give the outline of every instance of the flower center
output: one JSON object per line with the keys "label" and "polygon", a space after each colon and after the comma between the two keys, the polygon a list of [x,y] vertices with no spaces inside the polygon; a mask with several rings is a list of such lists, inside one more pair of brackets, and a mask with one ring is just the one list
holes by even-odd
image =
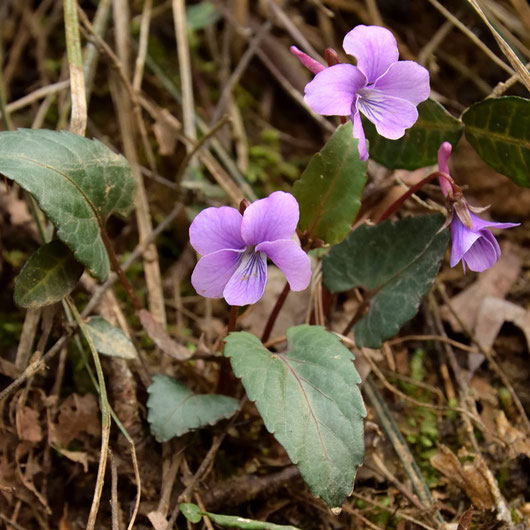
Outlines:
{"label": "flower center", "polygon": [[261,252],[255,252],[255,245],[247,247],[244,252],[241,256],[240,261],[240,265],[243,269],[241,273],[241,281],[248,281],[252,277],[262,273],[260,265],[260,256]]}

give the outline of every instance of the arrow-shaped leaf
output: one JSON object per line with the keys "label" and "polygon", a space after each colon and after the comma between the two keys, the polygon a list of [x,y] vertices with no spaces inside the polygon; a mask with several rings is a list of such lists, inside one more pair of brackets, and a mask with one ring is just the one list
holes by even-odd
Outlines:
{"label": "arrow-shaped leaf", "polygon": [[258,338],[247,332],[231,333],[225,340],[225,355],[230,358],[233,369],[237,377],[241,378],[249,399],[254,400],[266,427],[283,446],[309,486],[313,494],[320,497],[332,507],[338,507],[351,492],[357,467],[362,463],[364,451],[363,428],[363,418],[366,413],[358,385],[360,378],[353,364],[353,356],[335,335],[317,326],[303,325],[287,329],[288,350],[284,353],[272,353],[264,347]]}
{"label": "arrow-shaped leaf", "polygon": [[86,266],[91,274],[103,281],[107,276],[109,271],[109,259],[99,230],[109,214],[115,212],[126,215],[133,206],[136,184],[127,161],[98,141],[85,138],[65,131],[33,130],[21,130],[0,132],[0,172],[15,181],[35,197],[41,208],[57,228],[57,236],[70,247],[78,260]]}
{"label": "arrow-shaped leaf", "polygon": [[343,240],[348,233],[360,207],[360,201],[366,178],[366,162],[360,161],[357,146],[357,140],[352,137],[352,124],[348,123],[338,127],[321,151],[313,156],[302,176],[293,186],[293,193],[300,205],[300,214],[299,229],[303,231],[309,231],[313,237],[319,238],[330,244],[335,244]]}
{"label": "arrow-shaped leaf", "polygon": [[396,222],[386,221],[374,227],[363,225],[351,233],[343,243],[332,248],[329,254],[324,258],[323,265],[324,282],[331,292],[342,292],[358,287],[364,288],[370,300],[368,313],[354,325],[355,340],[358,346],[379,347],[382,341],[394,336],[402,325],[417,314],[420,302],[429,289],[436,275],[448,243],[448,230],[437,233],[443,222],[443,217],[439,215],[430,215],[403,219]]}
{"label": "arrow-shaped leaf", "polygon": [[72,291],[78,282],[83,272],[84,268],[74,257],[70,249],[57,239],[42,246],[31,256],[22,269],[16,281],[14,293],[15,303],[21,307],[28,308],[35,308],[50,305],[59,301]]}
{"label": "arrow-shaped leaf", "polygon": [[487,99],[477,103],[468,108],[462,118],[465,125],[465,136],[483,160],[496,170],[507,176],[517,184],[521,186],[530,187],[530,101],[520,97],[509,96],[496,99]]}
{"label": "arrow-shaped leaf", "polygon": [[164,442],[174,437],[179,436],[191,430],[214,424],[222,419],[230,418],[239,408],[239,402],[234,398],[227,396],[210,394],[206,395],[196,395],[183,383],[165,375],[159,374],[154,376],[152,384],[148,388],[149,396],[147,404],[149,410],[148,417],[151,431],[159,442]]}

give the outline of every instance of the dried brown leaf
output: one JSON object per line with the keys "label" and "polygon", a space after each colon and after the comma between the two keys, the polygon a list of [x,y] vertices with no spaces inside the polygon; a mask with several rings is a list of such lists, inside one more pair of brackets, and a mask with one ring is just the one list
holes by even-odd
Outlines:
{"label": "dried brown leaf", "polygon": [[498,435],[506,442],[508,455],[511,458],[516,458],[522,454],[523,454],[530,458],[530,440],[526,434],[520,431],[509,423],[503,411],[499,411],[495,418]]}
{"label": "dried brown leaf", "polygon": [[143,309],[138,312],[143,328],[153,341],[163,352],[180,361],[184,361],[187,360],[193,356],[192,352],[182,345],[173,340],[158,322],[157,322],[149,311]]}
{"label": "dried brown leaf", "polygon": [[17,408],[16,415],[16,425],[19,438],[24,441],[35,443],[42,441],[43,435],[39,420],[39,413],[29,407],[25,406]]}
{"label": "dried brown leaf", "polygon": [[50,443],[59,448],[66,448],[72,440],[79,438],[82,434],[88,434],[96,437],[100,432],[99,411],[96,399],[92,394],[87,394],[83,396],[73,393],[60,405],[57,423],[50,423],[49,427]]}
{"label": "dried brown leaf", "polygon": [[[163,156],[169,156],[174,152],[177,141],[177,135],[174,127],[168,124],[167,119],[160,118],[153,124],[153,131],[159,146],[159,153]],[[168,112],[165,108],[163,112]]]}
{"label": "dried brown leaf", "polygon": [[[451,306],[465,326],[472,331],[475,327],[479,311],[482,303],[486,297],[504,298],[520,274],[522,261],[517,249],[510,244],[505,243],[502,248],[503,252],[499,261],[490,269],[479,275],[478,279],[469,287],[465,289],[451,299]],[[462,331],[461,327],[457,320],[447,307],[442,308],[442,314],[456,332]]]}
{"label": "dried brown leaf", "polygon": [[495,498],[491,490],[489,481],[484,470],[485,465],[481,462],[481,458],[477,456],[474,462],[462,465],[456,455],[446,445],[440,445],[440,451],[431,458],[431,464],[452,482],[459,486],[467,495],[475,507],[482,510],[492,510],[495,506]]}
{"label": "dried brown leaf", "polygon": [[82,451],[70,451],[63,448],[54,447],[57,451],[70,460],[74,462],[79,463],[83,465],[84,470],[85,474],[88,470],[89,457],[87,453]]}
{"label": "dried brown leaf", "polygon": [[[27,443],[23,442],[16,447],[15,454],[16,468],[18,477],[24,486],[35,495],[46,511],[50,516],[52,512],[44,495],[38,490],[33,481],[33,477],[38,473],[42,471],[41,467],[35,459],[32,451]],[[22,461],[26,458],[25,462]]]}
{"label": "dried brown leaf", "polygon": [[472,520],[474,510],[471,506],[462,516],[458,524],[457,530],[469,530]]}
{"label": "dried brown leaf", "polygon": [[483,348],[487,349],[491,348],[501,328],[505,321],[511,322],[520,328],[524,333],[529,349],[530,347],[530,312],[515,304],[500,298],[492,297],[486,297],[482,302],[479,309],[476,324],[474,331],[476,337]]}

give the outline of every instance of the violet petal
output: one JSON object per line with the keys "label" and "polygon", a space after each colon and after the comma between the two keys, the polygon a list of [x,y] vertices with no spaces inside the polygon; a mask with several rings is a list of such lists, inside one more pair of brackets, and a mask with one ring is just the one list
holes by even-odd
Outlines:
{"label": "violet petal", "polygon": [[387,71],[390,66],[398,60],[399,54],[396,41],[392,34],[388,29],[377,26],[372,26],[358,25],[345,36],[343,43],[343,47],[347,54],[357,57],[357,66],[365,75],[369,84],[374,82]]}
{"label": "violet petal", "polygon": [[353,124],[353,137],[358,139],[358,149],[360,160],[365,161],[367,160],[369,155],[368,153],[366,140],[361,118],[359,110],[357,109],[357,105],[355,104],[350,118]]}
{"label": "violet petal", "polygon": [[195,218],[192,223],[189,230],[190,242],[193,247],[199,254],[204,255],[209,254],[224,249],[241,249],[246,246],[241,236],[242,215],[234,208],[223,206],[218,208],[211,207],[201,211]]}
{"label": "violet petal", "polygon": [[463,259],[468,267],[472,270],[477,272],[481,272],[493,266],[498,259],[495,247],[494,247],[489,239],[485,237],[479,237],[468,250],[463,257]]}
{"label": "violet petal", "polygon": [[493,246],[496,256],[496,260],[498,260],[501,256],[501,250],[499,244],[494,236],[489,230],[485,229],[480,231],[481,236],[488,240],[491,244]]}
{"label": "violet petal", "polygon": [[299,218],[299,207],[297,202],[293,195],[279,191],[273,193],[268,197],[254,202],[248,206],[244,213],[241,228],[241,234],[247,245],[256,245],[264,241],[274,241],[280,239],[288,239],[294,234]]}
{"label": "violet petal", "polygon": [[264,291],[267,279],[267,270],[266,255],[262,252],[257,252],[252,249],[247,249],[243,255],[237,268],[224,288],[223,295],[229,305],[236,306],[242,306],[256,303],[261,297]]}
{"label": "violet petal", "polygon": [[191,277],[191,283],[199,295],[209,298],[221,298],[226,285],[238,267],[242,255],[242,251],[226,250],[221,250],[209,254],[201,258],[196,265]]}
{"label": "violet petal", "polygon": [[386,72],[376,80],[372,88],[382,92],[386,95],[397,97],[406,100],[415,105],[417,105],[428,98],[430,93],[429,72],[422,66],[412,61],[399,61],[390,65]]}
{"label": "violet petal", "polygon": [[296,46],[291,46],[290,49],[291,53],[297,57],[302,64],[304,66],[308,69],[313,73],[316,74],[320,72],[326,68],[325,66],[297,48]]}
{"label": "violet petal", "polygon": [[313,111],[323,115],[333,115],[346,116],[350,115],[352,104],[357,90],[366,85],[366,79],[363,73],[355,66],[348,64],[338,64],[326,68],[316,75],[314,79],[306,85],[304,100]]}
{"label": "violet petal", "polygon": [[279,240],[272,242],[265,242],[261,243],[256,247],[256,251],[264,252],[272,261],[285,275],[292,291],[301,291],[308,287],[311,277],[311,265],[309,257],[294,240],[288,240]]}
{"label": "violet petal", "polygon": [[476,231],[481,230],[486,228],[503,229],[515,227],[520,225],[520,223],[501,223],[485,220],[481,218],[470,212],[470,214],[472,221],[473,230]]}
{"label": "violet petal", "polygon": [[402,99],[386,95],[380,92],[368,89],[362,89],[359,94],[358,107],[361,112],[375,125],[378,133],[383,137],[394,140],[400,138],[404,135],[406,129],[412,126],[416,122],[418,115],[416,107],[411,103]]}
{"label": "violet petal", "polygon": [[452,220],[451,227],[452,241],[452,245],[450,262],[450,266],[453,267],[463,258],[465,254],[480,237],[480,235],[465,226],[455,214]]}

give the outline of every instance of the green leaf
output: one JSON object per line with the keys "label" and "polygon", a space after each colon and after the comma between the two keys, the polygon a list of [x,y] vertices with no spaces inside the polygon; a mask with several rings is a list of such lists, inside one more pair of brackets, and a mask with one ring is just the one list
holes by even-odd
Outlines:
{"label": "green leaf", "polygon": [[348,233],[360,207],[360,201],[366,178],[366,162],[362,162],[359,158],[356,139],[352,137],[352,124],[350,122],[338,127],[321,151],[313,156],[302,176],[293,186],[293,193],[300,205],[300,219],[298,227],[303,231],[309,231],[313,237],[321,239],[330,244],[341,242]]}
{"label": "green leaf", "polygon": [[222,419],[230,418],[239,408],[238,400],[227,396],[210,394],[206,395],[196,395],[183,383],[165,375],[158,374],[153,377],[153,381],[148,390],[149,396],[147,404],[149,410],[148,415],[151,431],[159,442],[164,442],[174,437],[179,436],[191,430],[214,424]]}
{"label": "green leaf", "polygon": [[70,249],[57,239],[42,246],[31,256],[22,269],[16,281],[14,293],[14,300],[18,306],[26,308],[35,308],[50,305],[59,301],[72,291],[78,282],[83,272],[84,268],[74,257]]}
{"label": "green leaf", "polygon": [[530,187],[530,100],[513,96],[508,96],[495,99],[487,99],[477,103],[468,108],[462,118],[465,125],[465,134],[467,139],[475,149],[481,158],[494,169],[508,177],[520,186]]}
{"label": "green leaf", "polygon": [[431,98],[417,105],[419,116],[414,126],[406,130],[405,135],[397,140],[390,140],[379,135],[373,124],[363,117],[363,126],[366,136],[369,140],[369,152],[372,159],[391,169],[403,168],[411,170],[432,165],[437,163],[437,152],[441,144],[446,140],[455,146],[461,135],[463,127],[462,123],[445,110],[443,106]]}
{"label": "green leaf", "polygon": [[360,378],[353,364],[354,357],[335,335],[317,326],[303,325],[287,329],[288,350],[284,353],[270,353],[253,334],[245,332],[231,333],[225,340],[225,355],[230,358],[233,369],[237,377],[241,378],[249,399],[254,400],[266,427],[285,448],[290,458],[297,466],[314,495],[321,497],[329,506],[338,507],[351,492],[357,467],[362,463],[364,451],[363,428],[363,418],[366,414],[359,388]]}
{"label": "green leaf", "polygon": [[99,316],[91,316],[86,323],[86,330],[90,335],[95,346],[98,352],[105,355],[127,359],[133,359],[137,358],[137,352],[132,342],[122,330],[112,325],[106,320]]}
{"label": "green leaf", "polygon": [[448,230],[437,233],[444,221],[442,215],[429,215],[403,219],[396,222],[386,221],[376,226],[361,226],[350,234],[343,243],[332,248],[323,261],[324,284],[333,292],[342,292],[357,287],[363,287],[369,300],[369,312],[357,322],[354,327],[356,345],[378,348],[383,341],[394,336],[403,324],[415,316],[422,298],[428,291],[436,275],[448,244]]}
{"label": "green leaf", "polygon": [[199,523],[203,514],[208,516],[213,522],[223,527],[247,529],[248,530],[300,530],[293,526],[278,525],[276,524],[253,520],[245,518],[239,516],[221,515],[208,512],[202,512],[196,504],[190,503],[180,503],[180,509],[182,513],[191,523]]}
{"label": "green leaf", "polygon": [[202,513],[203,513],[197,505],[193,503],[180,503],[180,509],[183,515],[191,522],[196,524],[200,522],[202,518]]}
{"label": "green leaf", "polygon": [[191,5],[186,9],[186,26],[189,31],[203,29],[216,23],[221,17],[221,13],[213,3],[209,1],[202,1],[197,4]]}
{"label": "green leaf", "polygon": [[35,197],[41,208],[57,228],[57,236],[69,246],[78,260],[86,266],[91,274],[103,281],[109,273],[109,259],[100,234],[100,226],[111,212],[115,212],[126,215],[133,206],[136,184],[127,161],[97,140],[91,140],[65,131],[33,130],[0,131],[0,172],[16,182]]}

